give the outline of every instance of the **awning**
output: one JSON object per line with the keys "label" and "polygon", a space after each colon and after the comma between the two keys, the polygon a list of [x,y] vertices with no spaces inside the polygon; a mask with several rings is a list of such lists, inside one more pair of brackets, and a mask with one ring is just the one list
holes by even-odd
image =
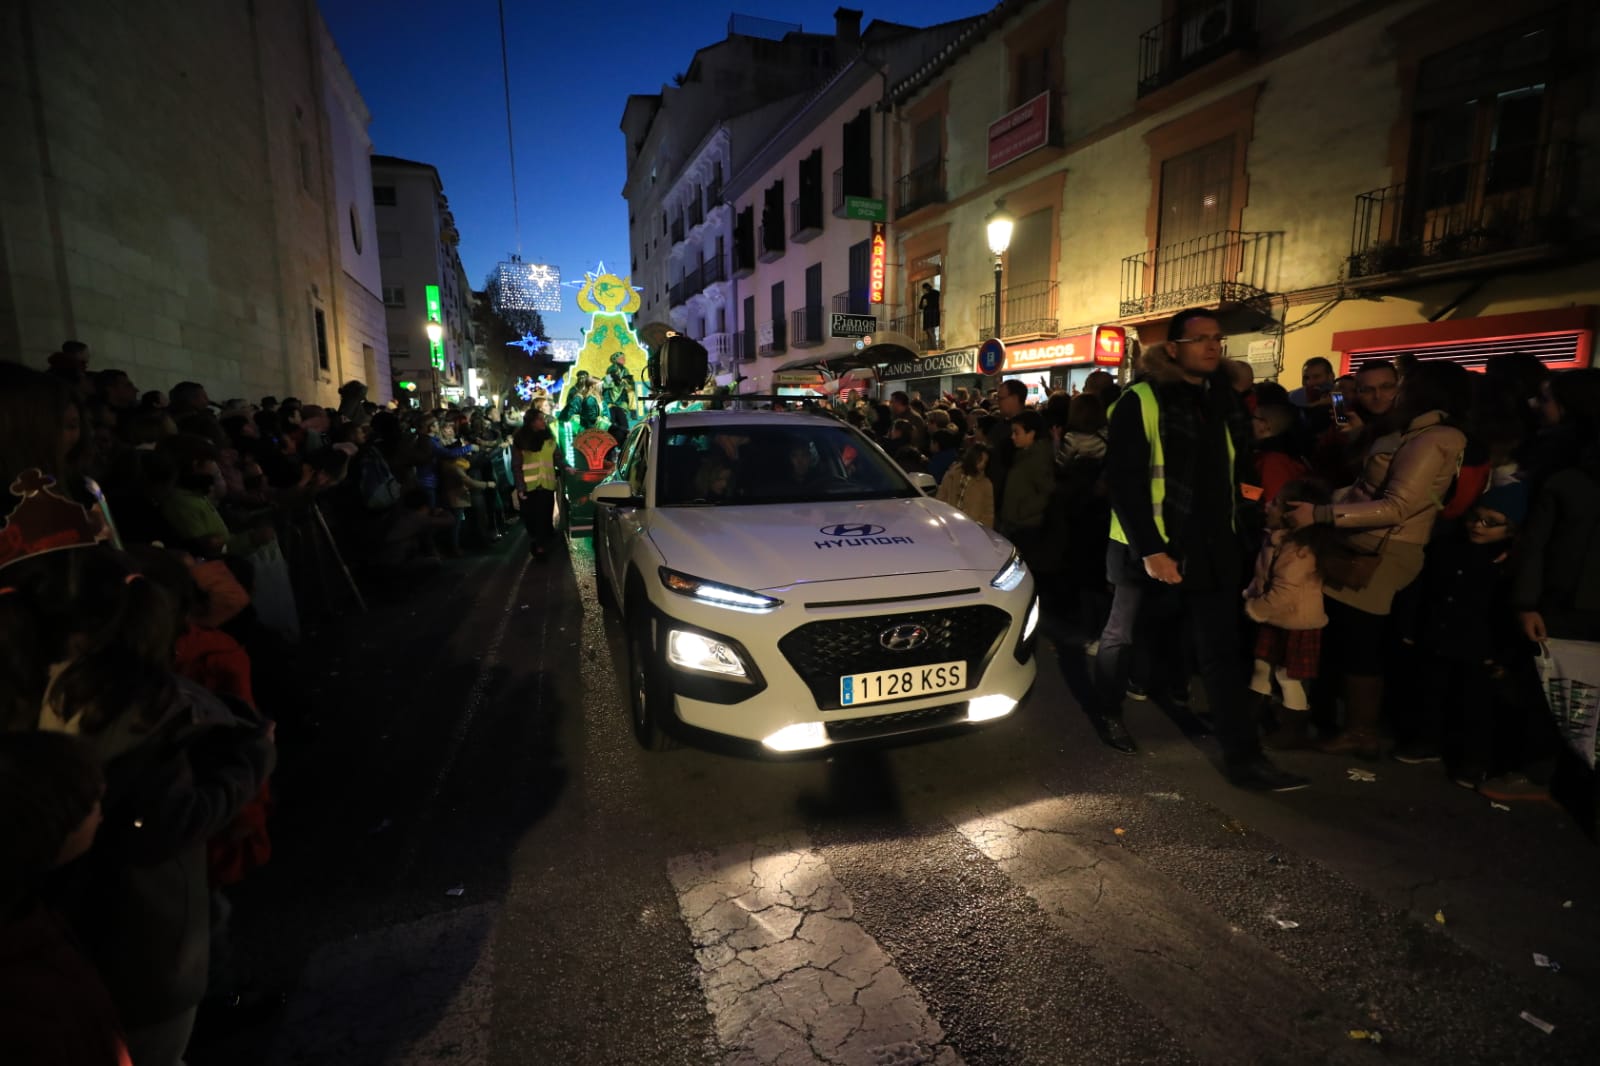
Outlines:
{"label": "awning", "polygon": [[868,338],[872,343],[864,347],[830,355],[805,355],[789,360],[775,368],[777,372],[807,368],[816,368],[838,375],[854,369],[875,368],[891,363],[919,359],[923,354],[912,338],[899,331],[877,331]]}

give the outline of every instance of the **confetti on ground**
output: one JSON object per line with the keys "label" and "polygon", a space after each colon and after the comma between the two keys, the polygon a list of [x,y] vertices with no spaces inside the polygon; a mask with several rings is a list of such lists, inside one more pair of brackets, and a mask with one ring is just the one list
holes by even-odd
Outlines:
{"label": "confetti on ground", "polygon": [[452,897],[460,897],[464,895],[464,885],[459,884],[447,890],[446,895]]}
{"label": "confetti on ground", "polygon": [[1560,964],[1541,953],[1533,953],[1533,961],[1537,967],[1548,969],[1553,973],[1560,973],[1561,969]]}
{"label": "confetti on ground", "polygon": [[1355,1029],[1349,1030],[1349,1037],[1354,1040],[1368,1041],[1377,1044],[1381,1044],[1383,1039],[1380,1031],[1375,1030]]}
{"label": "confetti on ground", "polygon": [[1491,808],[1502,811],[1507,812],[1511,810],[1510,806],[1503,804],[1499,802],[1491,801]]}
{"label": "confetti on ground", "polygon": [[1441,925],[1446,925],[1446,918],[1442,909],[1437,911],[1434,916],[1434,921]]}
{"label": "confetti on ground", "polygon": [[1552,1034],[1555,1028],[1553,1024],[1541,1019],[1527,1011],[1522,1011],[1519,1016],[1523,1020],[1537,1028],[1547,1035]]}
{"label": "confetti on ground", "polygon": [[1118,837],[1122,837],[1126,835],[1126,829],[1118,827],[1114,829],[1114,834]]}
{"label": "confetti on ground", "polygon": [[1299,924],[1297,921],[1281,919],[1273,919],[1281,930],[1290,930],[1299,928]]}
{"label": "confetti on ground", "polygon": [[1565,900],[1562,905],[1563,909],[1573,909],[1573,900]]}
{"label": "confetti on ground", "polygon": [[1349,779],[1353,781],[1370,783],[1376,781],[1377,777],[1374,772],[1357,768],[1349,768],[1347,772]]}

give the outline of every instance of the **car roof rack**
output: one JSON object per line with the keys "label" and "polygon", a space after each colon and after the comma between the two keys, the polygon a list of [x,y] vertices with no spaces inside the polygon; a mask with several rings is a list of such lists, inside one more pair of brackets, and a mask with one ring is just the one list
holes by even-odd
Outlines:
{"label": "car roof rack", "polygon": [[[839,416],[824,404],[821,397],[800,397],[789,395],[745,393],[737,394],[715,394],[696,393],[692,394],[659,394],[654,398],[658,408],[656,413],[657,429],[664,429],[668,413],[666,404],[702,401],[722,405],[711,410],[727,410],[738,409],[732,405],[754,402],[779,402],[798,405],[794,411],[784,413],[804,413],[839,420]],[[693,414],[701,412],[675,412],[679,414]]]}

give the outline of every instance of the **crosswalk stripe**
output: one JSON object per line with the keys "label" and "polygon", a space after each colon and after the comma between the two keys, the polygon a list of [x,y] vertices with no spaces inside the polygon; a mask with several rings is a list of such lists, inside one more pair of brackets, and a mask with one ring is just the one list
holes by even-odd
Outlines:
{"label": "crosswalk stripe", "polygon": [[705,998],[729,1066],[881,1063],[961,1066],[962,1059],[949,1045],[918,992],[897,971],[888,955],[854,919],[854,907],[827,863],[803,833],[789,832],[670,859],[667,870],[693,941]]}

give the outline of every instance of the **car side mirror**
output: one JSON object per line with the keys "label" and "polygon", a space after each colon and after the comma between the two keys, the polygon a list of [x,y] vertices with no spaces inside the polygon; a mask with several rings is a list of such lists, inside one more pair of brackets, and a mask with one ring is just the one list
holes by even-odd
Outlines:
{"label": "car side mirror", "polygon": [[937,493],[938,483],[934,476],[925,472],[911,472],[909,476],[912,483],[926,495],[933,495]]}
{"label": "car side mirror", "polygon": [[641,506],[644,502],[642,498],[634,493],[633,487],[625,480],[604,481],[593,489],[592,497],[595,502],[624,506]]}

